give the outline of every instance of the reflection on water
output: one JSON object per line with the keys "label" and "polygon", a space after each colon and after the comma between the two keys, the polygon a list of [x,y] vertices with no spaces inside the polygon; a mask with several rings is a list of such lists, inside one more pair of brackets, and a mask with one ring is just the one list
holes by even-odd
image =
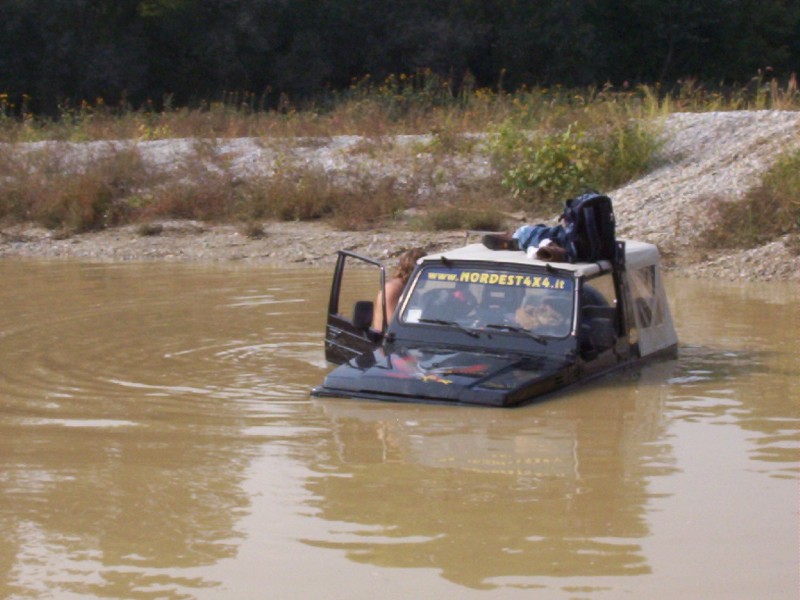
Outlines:
{"label": "reflection on water", "polygon": [[651,572],[637,540],[648,534],[644,510],[649,497],[645,476],[670,470],[660,456],[668,450],[657,442],[661,430],[659,398],[615,398],[614,385],[600,385],[597,390],[604,398],[602,411],[567,398],[540,405],[534,417],[507,411],[495,416],[482,409],[465,409],[454,424],[452,409],[425,408],[400,420],[392,408],[365,411],[343,402],[329,402],[324,409],[333,423],[333,437],[325,455],[319,453],[315,469],[321,474],[308,483],[325,520],[358,524],[339,532],[332,540],[308,540],[320,546],[344,549],[352,559],[385,566],[436,567],[446,579],[469,587],[491,589],[504,579],[539,575],[576,576],[636,575]]}
{"label": "reflection on water", "polygon": [[[517,410],[462,408],[309,398],[308,391],[326,373],[321,340],[330,274],[314,270],[153,265],[94,265],[0,262],[0,519],[5,542],[0,549],[0,597],[237,598],[373,597],[379,580],[384,598],[438,595],[524,597],[537,588],[553,598],[650,597],[655,589],[664,597],[792,597],[798,586],[797,511],[799,394],[797,286],[672,282],[670,292],[681,341],[679,358],[603,379]],[[365,283],[364,298],[375,295]]]}

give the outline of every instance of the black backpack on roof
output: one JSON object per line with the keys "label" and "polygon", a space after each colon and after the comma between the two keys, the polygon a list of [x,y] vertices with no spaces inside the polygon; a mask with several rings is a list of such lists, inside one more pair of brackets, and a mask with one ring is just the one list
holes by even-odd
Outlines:
{"label": "black backpack on roof", "polygon": [[562,215],[565,232],[565,249],[570,262],[596,262],[602,260],[614,261],[616,254],[615,221],[611,199],[607,196],[593,192],[589,192],[575,198],[567,200]]}

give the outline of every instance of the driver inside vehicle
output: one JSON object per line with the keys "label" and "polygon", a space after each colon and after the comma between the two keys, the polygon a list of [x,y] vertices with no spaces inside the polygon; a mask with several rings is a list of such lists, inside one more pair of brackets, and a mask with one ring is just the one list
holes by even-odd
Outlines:
{"label": "driver inside vehicle", "polygon": [[442,287],[425,292],[422,319],[438,319],[448,321],[455,321],[463,323],[473,312],[477,304],[476,298],[471,292],[467,284],[459,282],[455,287]]}
{"label": "driver inside vehicle", "polygon": [[535,296],[529,296],[524,299],[522,304],[516,311],[514,315],[515,321],[522,327],[531,331],[537,331],[554,334],[563,329],[569,316],[569,303],[560,299],[546,298],[539,302]]}

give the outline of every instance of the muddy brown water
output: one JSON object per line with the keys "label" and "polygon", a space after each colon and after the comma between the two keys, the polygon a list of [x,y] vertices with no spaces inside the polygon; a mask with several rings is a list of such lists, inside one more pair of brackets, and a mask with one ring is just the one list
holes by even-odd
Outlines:
{"label": "muddy brown water", "polygon": [[327,373],[321,346],[329,278],[328,270],[140,264],[75,264],[8,260],[0,268],[0,598],[434,598],[796,598],[798,587],[798,462],[800,458],[799,286],[774,283],[729,284],[672,279],[667,283],[681,342],[679,358],[609,377],[526,407],[512,410],[393,404],[309,397],[308,391]]}

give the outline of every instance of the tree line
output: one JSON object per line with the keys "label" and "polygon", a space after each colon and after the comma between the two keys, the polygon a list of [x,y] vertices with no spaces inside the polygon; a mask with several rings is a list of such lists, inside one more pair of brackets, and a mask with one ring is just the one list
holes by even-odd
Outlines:
{"label": "tree line", "polygon": [[6,94],[6,113],[10,105],[40,114],[56,114],[60,107],[85,101],[137,108],[149,102],[185,106],[221,99],[225,93],[246,92],[258,98],[259,108],[274,107],[281,97],[297,104],[343,89],[368,76],[377,82],[390,75],[428,70],[454,83],[512,91],[522,86],[671,84],[684,77],[723,86],[746,83],[758,73],[781,80],[800,70],[800,4],[795,0],[44,0],[0,0],[0,94]]}

